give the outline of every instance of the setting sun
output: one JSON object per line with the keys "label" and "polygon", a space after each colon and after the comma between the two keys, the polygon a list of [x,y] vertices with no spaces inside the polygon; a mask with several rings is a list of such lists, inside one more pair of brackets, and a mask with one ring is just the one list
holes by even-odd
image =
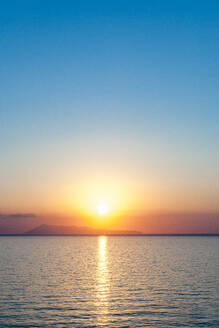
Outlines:
{"label": "setting sun", "polygon": [[63,204],[72,216],[72,213],[77,213],[84,225],[91,225],[96,227],[100,227],[100,225],[108,225],[108,228],[112,227],[113,223],[117,217],[117,224],[119,217],[135,208],[135,196],[131,192],[132,188],[124,180],[122,176],[115,175],[115,177],[105,178],[100,175],[100,177],[96,176],[92,179],[88,176],[82,181],[75,186],[66,188],[66,192],[63,193]]}
{"label": "setting sun", "polygon": [[102,216],[108,214],[109,210],[109,209],[108,205],[104,203],[99,203],[101,204],[98,204],[97,210],[98,214]]}

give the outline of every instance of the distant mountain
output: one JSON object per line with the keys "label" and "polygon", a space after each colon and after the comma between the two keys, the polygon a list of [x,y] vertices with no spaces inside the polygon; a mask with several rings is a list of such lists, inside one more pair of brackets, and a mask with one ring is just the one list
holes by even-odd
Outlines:
{"label": "distant mountain", "polygon": [[[112,234],[120,235],[118,234],[126,235],[135,234],[141,234],[137,231],[109,230],[103,229],[93,229],[88,227],[74,226],[69,226],[67,222],[60,226],[58,222],[54,223],[50,222],[61,218],[57,217],[43,217],[37,216],[31,213],[29,214],[24,213],[2,214],[0,212],[0,235],[98,235],[103,234],[107,235]],[[44,220],[45,224],[42,224]]]}
{"label": "distant mountain", "polygon": [[114,230],[98,229],[94,229],[87,227],[69,226],[49,225],[43,224],[25,233],[27,235],[103,235],[101,234],[108,235],[137,235],[142,233],[138,231],[132,231]]}

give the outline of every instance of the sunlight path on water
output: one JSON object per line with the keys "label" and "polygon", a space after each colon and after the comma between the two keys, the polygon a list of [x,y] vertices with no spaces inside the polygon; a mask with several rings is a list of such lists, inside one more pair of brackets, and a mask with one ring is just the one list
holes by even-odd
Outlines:
{"label": "sunlight path on water", "polygon": [[108,267],[108,260],[107,237],[105,236],[99,236],[98,239],[98,249],[97,247],[98,256],[97,273],[96,278],[97,280],[96,289],[97,287],[96,294],[97,318],[98,324],[103,325],[107,323],[108,307],[109,286]]}

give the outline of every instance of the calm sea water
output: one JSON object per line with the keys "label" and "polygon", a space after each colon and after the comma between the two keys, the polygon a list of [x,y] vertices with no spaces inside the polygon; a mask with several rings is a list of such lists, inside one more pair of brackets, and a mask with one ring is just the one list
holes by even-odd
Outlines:
{"label": "calm sea water", "polygon": [[218,301],[219,271],[219,237],[105,237],[0,237],[0,327],[131,327],[219,327]]}

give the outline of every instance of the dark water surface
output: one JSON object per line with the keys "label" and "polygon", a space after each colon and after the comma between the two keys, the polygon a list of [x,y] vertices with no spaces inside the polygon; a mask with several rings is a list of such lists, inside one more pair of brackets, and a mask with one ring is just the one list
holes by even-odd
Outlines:
{"label": "dark water surface", "polygon": [[218,301],[219,271],[219,237],[213,237],[114,237],[0,237],[0,327],[135,327],[219,327]]}

